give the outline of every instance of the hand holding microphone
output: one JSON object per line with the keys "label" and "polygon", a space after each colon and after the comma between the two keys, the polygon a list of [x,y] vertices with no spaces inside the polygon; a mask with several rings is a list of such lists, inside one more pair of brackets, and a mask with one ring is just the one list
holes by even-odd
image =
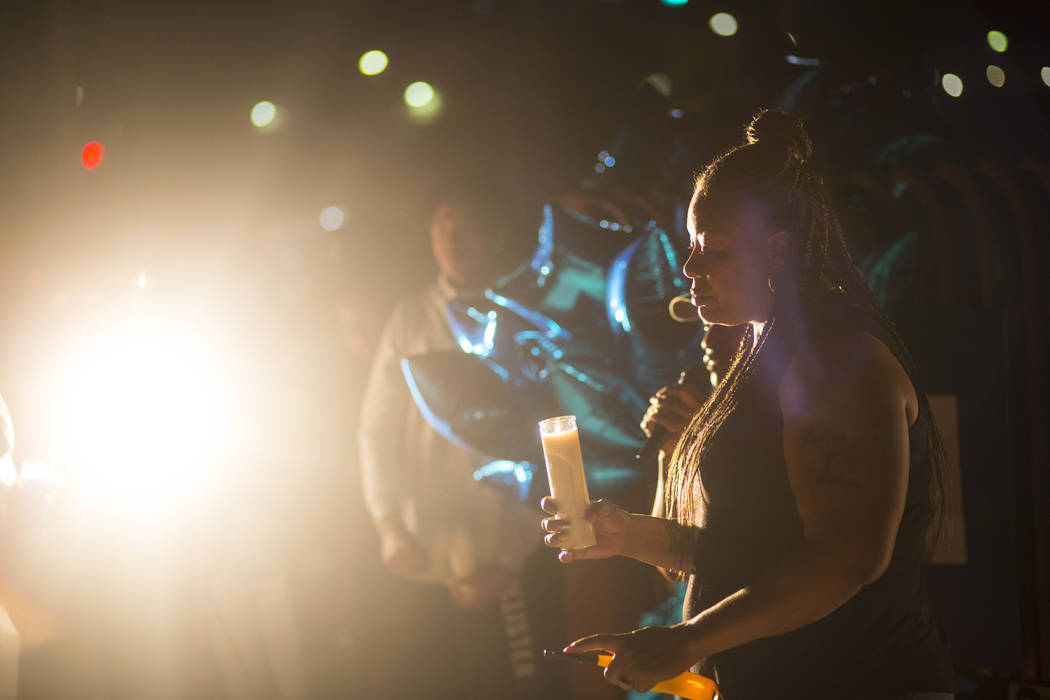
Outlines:
{"label": "hand holding microphone", "polygon": [[675,384],[661,388],[650,400],[650,405],[643,416],[640,426],[648,437],[647,441],[638,455],[638,459],[647,461],[653,459],[660,450],[668,451],[673,448],[681,433],[706,400],[711,389],[708,370],[703,364],[697,364],[683,371]]}

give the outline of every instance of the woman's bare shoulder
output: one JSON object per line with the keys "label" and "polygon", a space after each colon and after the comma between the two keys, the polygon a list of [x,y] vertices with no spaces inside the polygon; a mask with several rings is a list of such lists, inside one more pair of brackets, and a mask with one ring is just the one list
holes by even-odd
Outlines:
{"label": "woman's bare shoulder", "polygon": [[845,403],[870,401],[879,404],[899,402],[908,409],[909,420],[914,416],[917,398],[910,379],[896,356],[880,339],[865,331],[850,329],[842,332],[809,335],[797,345],[780,386],[780,400],[785,412],[811,411],[818,408],[816,404],[826,404],[832,409]]}

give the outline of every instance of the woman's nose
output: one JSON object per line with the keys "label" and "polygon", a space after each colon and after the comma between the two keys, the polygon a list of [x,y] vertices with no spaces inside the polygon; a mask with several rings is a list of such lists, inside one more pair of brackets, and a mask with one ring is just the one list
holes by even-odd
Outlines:
{"label": "woman's nose", "polygon": [[694,279],[700,277],[702,273],[700,269],[700,256],[696,253],[696,248],[692,248],[682,268],[683,274],[690,279]]}

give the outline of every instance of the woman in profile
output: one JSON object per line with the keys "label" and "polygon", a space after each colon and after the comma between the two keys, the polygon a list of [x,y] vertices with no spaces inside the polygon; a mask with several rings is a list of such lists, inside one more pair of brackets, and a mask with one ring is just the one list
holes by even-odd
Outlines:
{"label": "woman in profile", "polygon": [[[765,110],[750,122],[745,143],[716,158],[698,178],[689,210],[690,254],[684,268],[698,313],[708,324],[748,327],[725,378],[681,434],[673,453],[665,493],[667,518],[628,513],[605,501],[593,502],[587,515],[599,536],[595,548],[560,553],[561,561],[624,555],[689,576],[683,623],[578,639],[567,652],[604,650],[615,654],[605,676],[620,687],[642,690],[689,669],[714,677],[725,700],[949,698],[955,687],[947,642],[930,611],[921,566],[941,510],[943,455],[925,394],[904,345],[852,263],[823,183],[810,164],[812,145],[800,119]],[[543,521],[548,546],[559,547],[572,523],[551,518]],[[545,498],[543,509],[554,514],[557,504]]]}

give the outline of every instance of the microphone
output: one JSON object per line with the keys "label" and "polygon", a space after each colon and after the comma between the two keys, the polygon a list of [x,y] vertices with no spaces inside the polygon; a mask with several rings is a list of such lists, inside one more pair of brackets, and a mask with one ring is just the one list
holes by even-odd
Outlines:
{"label": "microphone", "polygon": [[[660,448],[669,436],[669,432],[660,426],[656,426],[636,456],[638,460],[649,462],[655,458]],[[700,362],[688,368],[681,372],[678,379],[675,383],[676,386],[700,386],[709,381],[709,372],[704,363]]]}

